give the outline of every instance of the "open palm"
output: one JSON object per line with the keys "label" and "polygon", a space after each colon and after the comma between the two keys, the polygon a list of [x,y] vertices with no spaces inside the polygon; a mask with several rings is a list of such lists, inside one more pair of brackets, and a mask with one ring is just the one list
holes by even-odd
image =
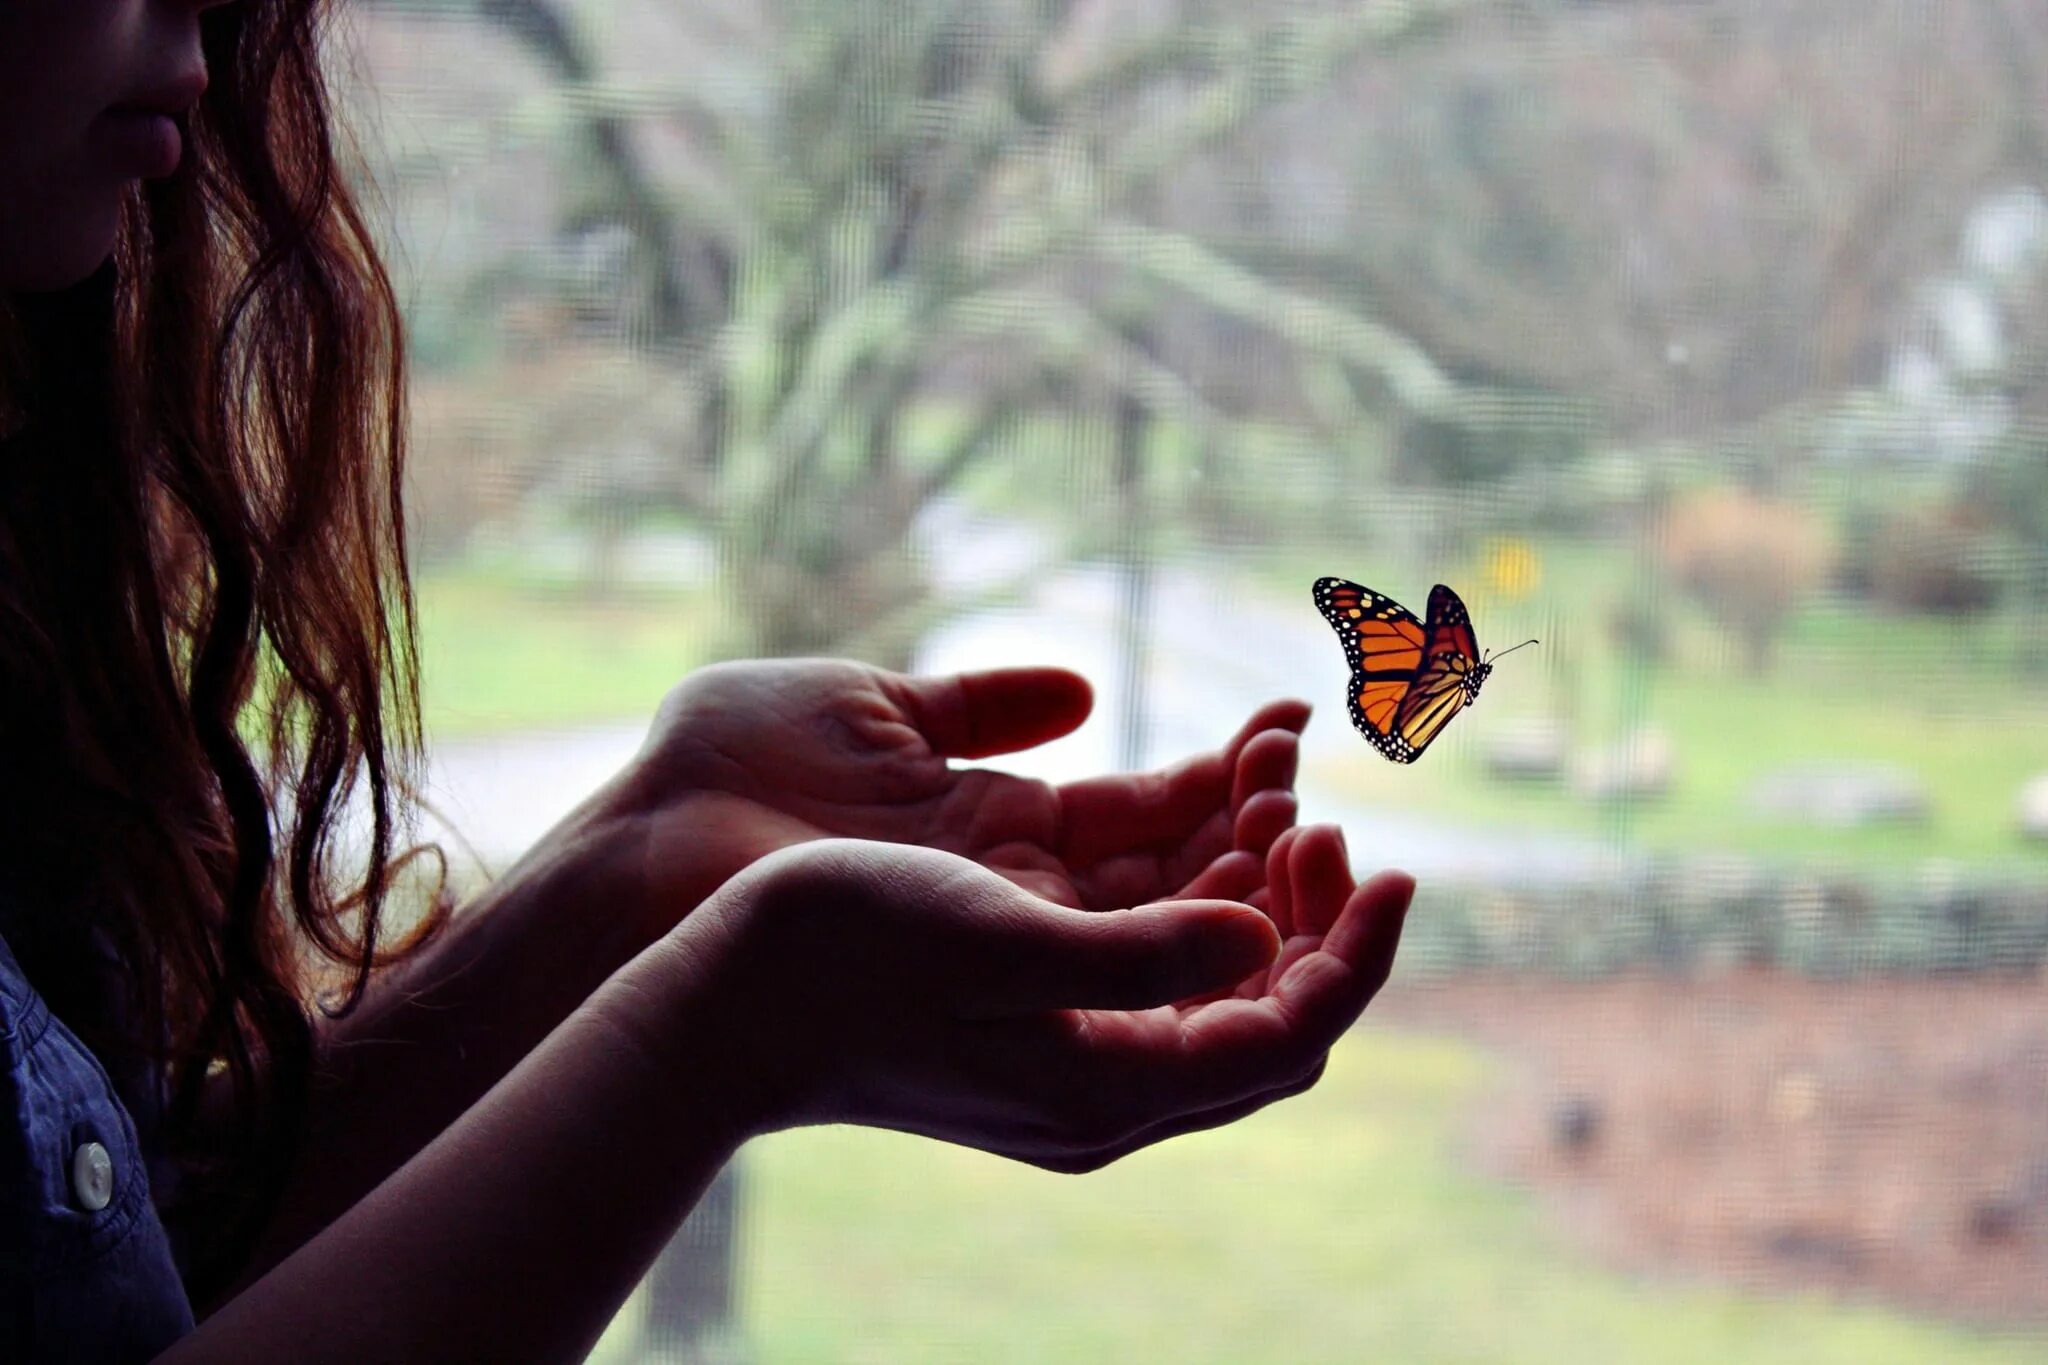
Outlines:
{"label": "open palm", "polygon": [[1085,679],[1056,668],[1007,669],[942,677],[913,677],[835,659],[726,663],[693,673],[664,703],[629,777],[639,809],[663,812],[662,843],[699,861],[696,873],[720,880],[775,849],[814,838],[849,837],[928,846],[969,857],[1038,895],[1067,905],[1100,910],[1190,894],[1241,899],[1263,886],[1265,852],[1293,820],[1297,739],[1310,711],[1303,701],[1277,701],[1260,708],[1222,748],[1159,771],[1098,777],[1059,785],[990,770],[953,768],[948,759],[977,759],[1033,747],[1070,732],[1086,718],[1093,700]]}

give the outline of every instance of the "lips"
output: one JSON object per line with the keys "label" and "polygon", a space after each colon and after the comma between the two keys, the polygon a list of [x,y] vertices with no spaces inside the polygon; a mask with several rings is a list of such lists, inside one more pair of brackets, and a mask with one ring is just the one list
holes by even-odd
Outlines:
{"label": "lips", "polygon": [[183,157],[184,121],[206,90],[209,81],[203,64],[165,79],[111,106],[95,126],[94,137],[121,175],[160,178],[173,174]]}
{"label": "lips", "polygon": [[124,177],[135,176],[151,179],[168,177],[176,171],[183,157],[184,134],[179,125],[179,119],[167,114],[144,110],[114,109],[95,124],[94,137],[113,168]]}

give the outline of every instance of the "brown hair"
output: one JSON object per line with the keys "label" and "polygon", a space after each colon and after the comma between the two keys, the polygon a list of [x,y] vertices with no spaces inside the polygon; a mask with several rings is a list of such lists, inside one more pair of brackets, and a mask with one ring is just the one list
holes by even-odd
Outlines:
{"label": "brown hair", "polygon": [[[250,0],[200,17],[212,85],[188,121],[185,162],[174,176],[134,187],[113,259],[76,289],[0,301],[0,416],[26,417],[0,460],[0,882],[19,898],[7,939],[52,1005],[120,1075],[130,1060],[161,1081],[163,1135],[185,1173],[166,1211],[197,1303],[231,1278],[290,1162],[310,1081],[312,992],[334,977],[327,1013],[353,1009],[375,963],[394,954],[381,922],[404,856],[395,856],[420,747],[413,614],[400,501],[405,417],[402,328],[392,287],[338,167],[318,51],[325,0]],[[348,803],[363,796],[369,848],[345,848]],[[440,924],[448,905],[440,884],[403,951]],[[95,998],[90,965],[110,956],[119,996]],[[225,1124],[214,1123],[209,1077],[224,1070],[231,1099]]]}

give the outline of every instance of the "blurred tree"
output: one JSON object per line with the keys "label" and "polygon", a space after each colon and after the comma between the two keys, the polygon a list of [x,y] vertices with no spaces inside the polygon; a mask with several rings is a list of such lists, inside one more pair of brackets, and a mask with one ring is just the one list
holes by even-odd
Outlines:
{"label": "blurred tree", "polygon": [[1867,587],[1872,598],[1894,609],[1945,616],[1961,616],[1984,611],[1994,603],[2002,586],[1995,568],[1998,557],[1987,544],[1994,519],[1976,506],[1943,502],[1930,505],[1910,504],[1895,510],[1879,524],[1865,552],[1868,556]]}
{"label": "blurred tree", "polygon": [[[1247,458],[1288,454],[1331,474],[1313,489],[1332,525],[1364,526],[1377,502],[1340,495],[1355,472],[1458,485],[1406,521],[1446,532],[1534,454],[1567,461],[1594,435],[1711,437],[1879,376],[1908,294],[1947,261],[1967,206],[1997,183],[2041,184],[2048,8],[2033,0],[1932,5],[1913,0],[1635,0],[1597,5],[1549,0],[770,0],[367,0],[372,13],[465,26],[447,103],[464,139],[547,144],[556,154],[501,191],[524,216],[477,213],[462,226],[487,244],[422,348],[454,365],[504,335],[505,309],[580,320],[585,346],[539,348],[497,380],[503,403],[437,392],[425,416],[494,467],[428,489],[452,538],[511,499],[582,500],[610,523],[669,508],[704,528],[746,609],[735,652],[857,651],[899,663],[924,620],[926,582],[907,535],[920,512],[990,462],[1043,449],[1019,435],[1043,410],[1092,414],[1119,478],[1075,518],[1099,516],[1142,610],[1148,428],[1186,442],[1221,515],[1242,514],[1240,491],[1289,482]],[[1781,622],[1826,571],[1820,524],[1784,503],[1731,494],[1670,509],[1667,565],[1765,668]],[[1993,461],[2016,534],[2048,542],[2042,306],[2008,383],[2024,424]],[[563,423],[507,441],[499,410],[557,384]],[[724,1303],[729,1238],[697,1248],[711,1296],[669,1295],[685,1337],[693,1302]],[[520,85],[482,111],[475,84]]]}
{"label": "blurred tree", "polygon": [[1827,579],[1831,558],[1825,527],[1813,513],[1797,505],[1735,490],[1710,490],[1676,500],[1669,511],[1659,545],[1666,569],[1678,584],[1697,599],[1742,646],[1745,665],[1753,674],[1769,671],[1779,630],[1790,614]]}
{"label": "blurred tree", "polygon": [[[626,392],[591,432],[616,431],[634,408],[659,410],[668,443],[659,461],[593,455],[577,469],[614,526],[620,509],[672,509],[708,532],[740,610],[735,654],[853,652],[901,667],[923,626],[926,585],[909,537],[918,513],[1012,443],[1019,425],[1040,408],[1090,406],[1114,433],[1118,479],[1103,519],[1126,569],[1126,615],[1143,619],[1143,445],[1156,419],[1168,418],[1219,452],[1260,415],[1190,372],[1164,344],[1176,311],[1253,328],[1268,344],[1344,371],[1340,398],[1296,444],[1355,439],[1387,407],[1425,418],[1465,397],[1421,348],[1367,315],[1228,260],[1191,233],[1147,219],[1148,189],[1241,130],[1257,112],[1302,96],[1360,57],[1430,34],[1478,0],[1292,6],[1278,12],[1193,0],[1127,6],[1087,0],[803,0],[577,10],[555,0],[380,0],[397,14],[468,15],[518,42],[553,85],[545,104],[525,114],[560,133],[568,204],[556,228],[574,252],[609,264],[573,277],[563,301],[670,367],[669,381]],[[703,1221],[730,1205],[730,1175],[651,1275],[650,1335],[686,1355],[710,1349],[730,1274],[730,1235]],[[591,275],[619,284],[610,311],[590,288]],[[523,464],[528,490],[545,490],[546,470]]]}
{"label": "blurred tree", "polygon": [[[518,114],[563,145],[556,225],[577,312],[672,364],[661,420],[685,426],[674,460],[646,462],[613,501],[682,507],[720,538],[735,578],[757,592],[764,647],[830,648],[876,616],[913,614],[922,590],[899,529],[989,455],[1017,448],[1021,421],[1110,375],[1198,445],[1210,488],[1275,485],[1230,475],[1272,436],[1330,479],[1491,483],[1609,436],[1707,439],[1880,378],[1915,292],[1951,259],[1962,216],[1998,184],[2043,184],[2048,122],[2048,7],[2011,0],[1951,6],[1835,0],[1573,5],[1534,0],[1452,0],[1363,7],[1320,0],[974,0],[654,4],[607,0],[372,0],[376,10],[479,20],[526,52],[552,89]],[[1153,344],[1136,354],[1100,306],[1106,292],[1140,295]],[[754,515],[797,486],[861,518]],[[478,303],[498,305],[537,282],[498,277]],[[906,414],[944,407],[958,422],[905,426]]]}
{"label": "blurred tree", "polygon": [[[1015,448],[1021,422],[1087,393],[1107,428],[1125,396],[1226,453],[1261,412],[1198,375],[1167,342],[1185,315],[1251,328],[1265,346],[1342,370],[1341,399],[1282,435],[1305,453],[1377,439],[1388,410],[1430,421],[1469,397],[1422,349],[1369,315],[1213,251],[1196,232],[1159,224],[1152,191],[1197,155],[1227,142],[1261,111],[1302,97],[1363,56],[1433,34],[1481,0],[1427,0],[1399,5],[1294,5],[1277,12],[1200,0],[1121,6],[1088,0],[788,0],[762,5],[704,3],[658,15],[670,29],[658,44],[643,31],[655,14],[613,5],[587,19],[557,0],[438,0],[428,8],[467,12],[518,40],[554,83],[549,114],[562,127],[572,201],[560,229],[573,239],[626,245],[611,322],[673,367],[662,401],[673,443],[664,461],[615,470],[633,507],[671,507],[709,531],[746,609],[734,650],[783,654],[849,649],[900,661],[924,625],[925,582],[907,536],[919,512],[981,463]],[[681,66],[663,77],[635,73],[654,60]]]}
{"label": "blurred tree", "polygon": [[1353,64],[1317,94],[1261,115],[1245,138],[1204,161],[1212,175],[1179,177],[1175,202],[1234,258],[1320,278],[1325,297],[1401,331],[1451,373],[1599,401],[1601,434],[1710,437],[1793,404],[1881,378],[1903,314],[1927,278],[1950,262],[1959,225],[1981,195],[2015,179],[2039,184],[2048,95],[2039,57],[2048,47],[2048,6],[2017,0],[1945,6],[1894,0],[1711,0],[1500,6],[1475,13],[1444,41],[1411,47],[1398,62]]}
{"label": "blurred tree", "polygon": [[2012,188],[2002,197],[2022,229],[2017,252],[2002,251],[1998,242],[1981,242],[1976,263],[1999,299],[2005,342],[2003,364],[1984,382],[2005,404],[2010,424],[1982,463],[1968,472],[1965,497],[2009,537],[2012,598],[2019,628],[2016,663],[2022,676],[2039,682],[2048,659],[2048,14],[2026,0],[1978,0],[1972,8],[1983,28],[1995,78],[1987,83],[1987,119],[2000,129]]}

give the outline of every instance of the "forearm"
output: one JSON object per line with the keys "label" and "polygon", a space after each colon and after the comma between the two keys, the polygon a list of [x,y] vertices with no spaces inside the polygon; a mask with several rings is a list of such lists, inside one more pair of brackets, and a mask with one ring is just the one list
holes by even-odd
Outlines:
{"label": "forearm", "polygon": [[[416,956],[378,974],[360,1006],[345,1019],[320,1021],[306,1139],[259,1248],[240,1280],[247,1284],[349,1208],[463,1114],[665,926],[635,921],[621,906],[644,903],[644,850],[636,847],[631,822],[612,819],[594,798],[453,919],[438,939]],[[678,881],[668,889],[671,923],[717,887],[707,876],[700,884]]]}
{"label": "forearm", "polygon": [[[658,1025],[648,1021],[645,982],[658,974],[674,983],[678,952],[664,944],[634,963],[566,1020],[478,1102],[346,1213],[206,1319],[166,1360],[552,1360],[581,1358],[735,1146],[742,1132],[729,1107],[732,1087],[716,1068],[716,1028],[707,1007],[666,1005]],[[668,1040],[649,1045],[657,1026]]]}

